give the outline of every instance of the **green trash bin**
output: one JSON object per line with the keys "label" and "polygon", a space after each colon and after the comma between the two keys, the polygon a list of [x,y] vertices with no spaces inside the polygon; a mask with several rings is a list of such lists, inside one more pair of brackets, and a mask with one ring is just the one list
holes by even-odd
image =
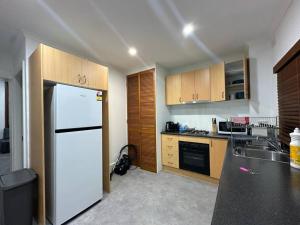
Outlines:
{"label": "green trash bin", "polygon": [[4,175],[0,176],[0,225],[32,225],[34,212],[36,207],[37,185],[37,174],[33,170],[29,169],[23,169]]}

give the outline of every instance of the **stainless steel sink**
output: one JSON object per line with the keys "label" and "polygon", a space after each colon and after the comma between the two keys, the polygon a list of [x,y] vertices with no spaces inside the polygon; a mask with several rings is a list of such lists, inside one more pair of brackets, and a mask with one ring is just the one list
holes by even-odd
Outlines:
{"label": "stainless steel sink", "polygon": [[246,144],[244,147],[247,149],[259,150],[274,151],[275,151],[275,149],[269,146],[261,145],[250,145]]}
{"label": "stainless steel sink", "polygon": [[253,149],[255,148],[253,147],[254,148],[247,146],[249,147],[238,147],[234,148],[234,155],[243,157],[260,159],[279,162],[285,163],[289,163],[290,161],[289,156],[290,155],[285,153],[273,151],[271,150],[267,150],[270,147],[265,146],[267,149],[260,148]]}

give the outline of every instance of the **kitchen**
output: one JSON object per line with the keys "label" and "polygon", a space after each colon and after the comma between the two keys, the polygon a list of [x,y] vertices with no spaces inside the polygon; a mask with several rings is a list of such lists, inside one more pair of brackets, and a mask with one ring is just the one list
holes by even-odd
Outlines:
{"label": "kitchen", "polygon": [[[292,71],[296,69],[299,46],[299,1],[264,0],[246,3],[229,0],[217,4],[203,1],[184,3],[173,0],[163,2],[130,0],[130,4],[100,1],[72,1],[59,2],[44,0],[33,2],[21,2],[15,1],[0,3],[0,29],[12,35],[0,47],[7,56],[0,57],[2,68],[0,77],[8,81],[14,91],[15,70],[22,70],[22,103],[20,109],[15,110],[15,99],[11,95],[10,117],[11,143],[22,138],[22,148],[11,147],[11,153],[22,157],[22,163],[17,165],[11,157],[13,172],[27,167],[33,169],[38,178],[38,195],[36,223],[41,224],[230,224],[298,224],[299,194],[299,171],[290,166],[289,151],[290,135],[298,125],[297,98],[298,94],[297,77]],[[64,98],[50,94],[67,89],[66,102],[53,111],[49,110],[51,104]],[[57,142],[61,136],[73,135],[61,148],[51,148],[53,135]],[[16,136],[15,111],[22,112],[22,135]],[[61,108],[72,116],[62,116],[62,123],[54,123]],[[122,163],[129,158],[133,164],[128,171],[123,171]],[[55,210],[59,219],[55,220],[50,209],[53,205],[58,204]],[[119,151],[124,147],[128,149],[128,157]],[[33,21],[31,16],[35,11],[39,24]],[[91,101],[92,109],[88,103],[80,101],[86,97]],[[118,177],[118,169],[127,174]],[[131,14],[133,4],[137,10],[135,14]],[[281,146],[277,145],[277,135],[281,141]],[[63,121],[72,121],[66,127]],[[74,149],[73,153],[68,153],[67,149]],[[4,71],[10,62],[10,68]],[[16,20],[11,15],[18,15]]]}

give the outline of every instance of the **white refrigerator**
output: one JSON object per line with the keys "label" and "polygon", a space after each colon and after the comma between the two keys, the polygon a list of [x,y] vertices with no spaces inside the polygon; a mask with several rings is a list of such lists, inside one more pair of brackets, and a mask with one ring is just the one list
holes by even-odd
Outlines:
{"label": "white refrigerator", "polygon": [[102,103],[100,95],[102,93],[96,91],[87,89],[58,84],[45,92],[45,145],[46,153],[45,157],[46,167],[46,205],[47,219],[54,225],[60,225],[67,221],[100,200],[103,196],[102,173]]}

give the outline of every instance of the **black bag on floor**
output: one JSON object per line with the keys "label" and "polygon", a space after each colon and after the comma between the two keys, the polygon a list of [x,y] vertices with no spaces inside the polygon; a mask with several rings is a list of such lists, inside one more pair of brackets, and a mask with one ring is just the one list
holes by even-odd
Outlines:
{"label": "black bag on floor", "polygon": [[127,173],[127,171],[130,167],[131,165],[131,161],[128,155],[126,154],[125,153],[122,157],[117,163],[114,169],[114,172],[119,175],[123,175]]}
{"label": "black bag on floor", "polygon": [[[132,164],[132,160],[133,161],[137,159],[137,149],[134,145],[130,144],[122,147],[122,149],[121,149],[116,163],[110,174],[110,180],[111,180],[114,173],[115,173],[122,176],[123,175],[127,173],[127,170],[129,170]],[[131,150],[133,151],[129,152],[129,148],[133,149]],[[126,150],[128,151],[125,151]],[[127,153],[124,153],[125,152]]]}

